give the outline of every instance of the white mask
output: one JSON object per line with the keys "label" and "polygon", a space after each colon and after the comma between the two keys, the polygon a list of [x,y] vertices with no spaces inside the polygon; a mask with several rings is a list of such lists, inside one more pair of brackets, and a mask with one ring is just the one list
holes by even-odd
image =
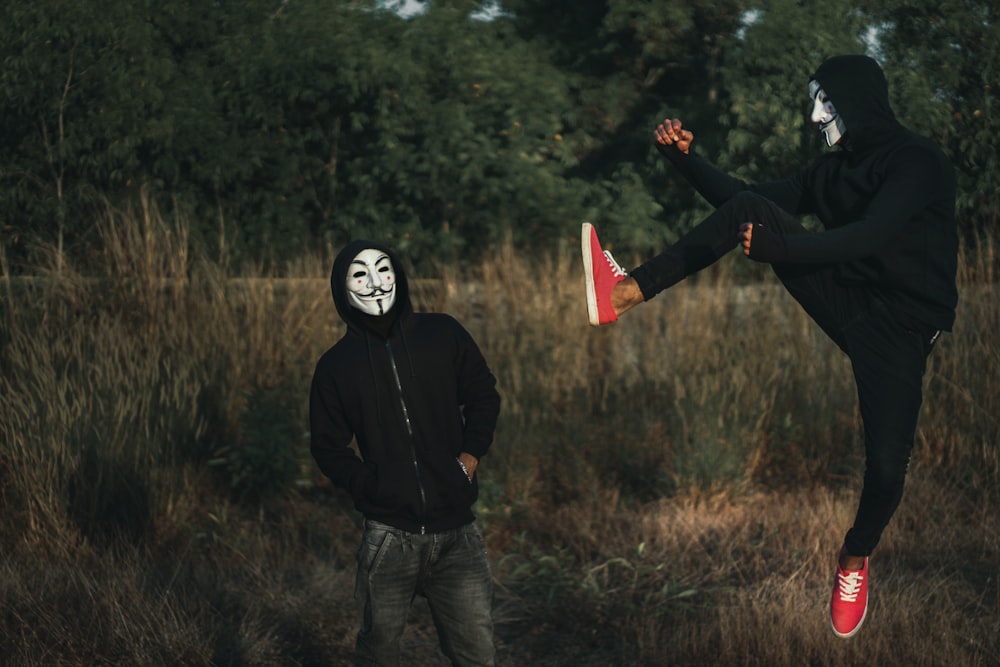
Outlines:
{"label": "white mask", "polygon": [[366,249],[358,253],[348,268],[346,279],[349,303],[354,307],[369,315],[380,316],[388,312],[394,303],[396,295],[396,278],[394,268],[388,255],[380,250]]}
{"label": "white mask", "polygon": [[809,84],[809,94],[814,103],[811,115],[812,122],[819,124],[828,145],[833,146],[840,142],[846,132],[846,126],[833,105],[817,81],[813,80]]}

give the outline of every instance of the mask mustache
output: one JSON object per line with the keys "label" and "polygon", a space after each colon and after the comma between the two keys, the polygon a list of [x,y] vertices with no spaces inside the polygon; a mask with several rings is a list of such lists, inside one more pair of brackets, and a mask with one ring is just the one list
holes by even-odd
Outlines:
{"label": "mask mustache", "polygon": [[393,291],[393,287],[388,288],[390,289],[374,288],[371,292],[365,293],[359,293],[359,298],[371,299],[375,298],[375,299],[386,296],[390,295]]}

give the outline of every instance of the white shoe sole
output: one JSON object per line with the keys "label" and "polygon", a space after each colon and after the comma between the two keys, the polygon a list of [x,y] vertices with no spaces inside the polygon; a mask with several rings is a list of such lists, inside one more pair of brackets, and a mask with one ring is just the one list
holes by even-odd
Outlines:
{"label": "white shoe sole", "polygon": [[867,603],[862,616],[858,623],[854,628],[854,629],[847,633],[841,633],[834,627],[832,617],[830,621],[831,628],[836,637],[846,639],[851,638],[860,630],[866,619],[867,615]]}
{"label": "white shoe sole", "polygon": [[593,267],[593,257],[590,244],[593,226],[588,222],[582,223],[581,246],[582,255],[585,274],[587,305],[589,324],[593,326],[599,326],[600,322],[594,282]]}

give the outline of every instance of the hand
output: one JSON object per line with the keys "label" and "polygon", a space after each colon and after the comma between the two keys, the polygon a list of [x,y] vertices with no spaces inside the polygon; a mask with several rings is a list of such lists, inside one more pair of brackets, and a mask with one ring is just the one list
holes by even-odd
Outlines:
{"label": "hand", "polygon": [[748,222],[741,225],[740,224],[738,236],[740,244],[743,249],[743,254],[749,257],[753,233],[753,224]]}
{"label": "hand", "polygon": [[666,119],[655,128],[654,133],[655,141],[662,146],[666,146],[675,145],[683,154],[688,154],[694,136],[691,131],[682,129],[682,124],[680,120],[676,119]]}
{"label": "hand", "polygon": [[785,240],[781,235],[775,234],[762,224],[746,222],[740,225],[738,235],[739,242],[743,249],[744,255],[756,261],[770,263],[781,262],[787,258],[787,245]]}
{"label": "hand", "polygon": [[478,465],[478,459],[474,456],[463,451],[458,458],[465,467],[470,484],[475,476],[475,472]]}

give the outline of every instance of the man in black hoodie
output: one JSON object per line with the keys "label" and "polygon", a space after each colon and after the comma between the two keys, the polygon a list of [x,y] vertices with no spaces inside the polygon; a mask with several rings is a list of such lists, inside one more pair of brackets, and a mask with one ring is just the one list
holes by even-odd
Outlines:
{"label": "man in black hoodie", "polygon": [[[358,665],[396,665],[399,661],[399,642],[414,595],[421,594],[429,601],[442,650],[455,665],[494,665],[495,653],[492,635],[492,577],[482,538],[471,509],[478,496],[477,465],[491,445],[501,403],[494,377],[473,338],[455,319],[443,313],[413,313],[407,278],[399,259],[385,246],[368,241],[353,241],[335,259],[330,280],[334,303],[347,328],[343,337],[318,360],[313,379],[310,400],[311,452],[321,470],[336,486],[347,491],[365,518],[363,539],[358,554],[357,596],[364,603],[355,656]],[[355,439],[361,458],[350,446]]]}
{"label": "man in black hoodie", "polygon": [[[851,360],[864,427],[866,466],[863,488],[855,519],[839,552],[829,619],[835,635],[850,638],[865,620],[868,596],[868,559],[900,501],[922,398],[922,380],[926,359],[941,331],[950,331],[955,318],[958,239],[955,221],[955,176],[949,160],[935,144],[898,123],[889,104],[887,83],[879,65],[869,57],[850,55],[826,59],[809,80],[811,116],[835,151],[824,155],[794,175],[772,182],[751,185],[722,172],[691,150],[693,135],[676,119],[663,121],[654,131],[655,145],[717,210],[673,246],[628,274],[602,249],[592,226],[584,222],[582,243],[590,324],[615,322],[621,314],[712,263],[738,245],[749,258],[769,264],[790,293]],[[810,233],[794,216],[815,214],[825,230]]]}

